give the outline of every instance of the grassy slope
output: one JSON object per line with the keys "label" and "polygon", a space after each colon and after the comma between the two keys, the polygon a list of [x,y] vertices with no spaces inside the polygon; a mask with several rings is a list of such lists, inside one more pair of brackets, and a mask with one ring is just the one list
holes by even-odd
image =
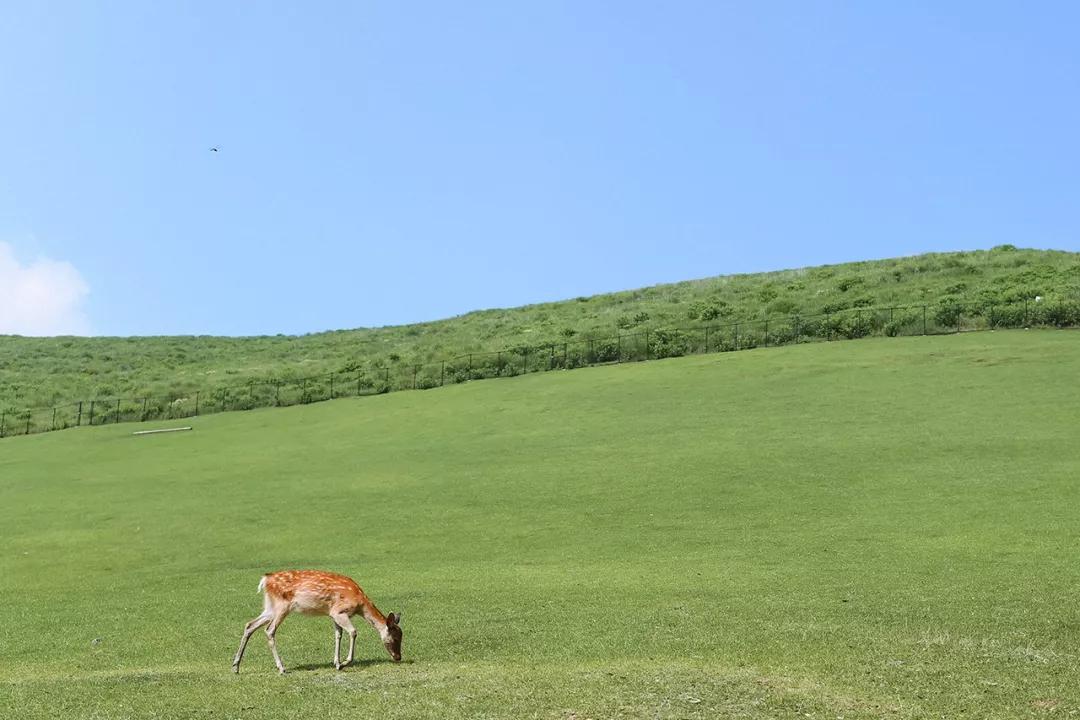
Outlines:
{"label": "grassy slope", "polygon": [[1080,298],[1080,254],[1032,250],[941,254],[748,275],[725,276],[514,309],[482,311],[442,321],[408,326],[333,332],[294,337],[30,338],[0,337],[0,409],[21,409],[95,398],[160,396],[183,397],[192,392],[259,379],[285,379],[360,367],[410,364],[465,353],[527,344],[535,345],[634,328],[685,326],[702,322],[719,323],[800,312],[806,314],[870,305],[962,303],[977,313],[989,302],[1012,302],[1036,296]]}
{"label": "grassy slope", "polygon": [[[531,376],[316,405],[197,418],[191,433],[133,439],[123,425],[11,439],[0,448],[0,649],[0,703],[27,718],[584,717],[1019,717],[1080,710],[1080,630],[1076,610],[1080,445],[1074,441],[1080,397],[1080,346],[1073,331],[1014,331],[934,338],[881,339],[790,347]],[[405,665],[391,666],[370,630],[361,628],[358,665],[339,674],[328,667],[333,641],[329,620],[289,617],[278,636],[290,676],[277,678],[261,635],[254,637],[241,676],[228,668],[243,623],[260,608],[254,586],[265,569],[322,566],[354,574],[384,610],[405,609]]]}

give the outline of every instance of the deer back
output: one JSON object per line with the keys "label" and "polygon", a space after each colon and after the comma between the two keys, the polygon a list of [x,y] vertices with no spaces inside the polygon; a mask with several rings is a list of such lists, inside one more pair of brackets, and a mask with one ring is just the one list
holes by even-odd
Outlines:
{"label": "deer back", "polygon": [[350,615],[360,611],[365,603],[366,597],[355,581],[343,575],[321,571],[308,570],[298,571],[288,570],[269,574],[265,578],[265,592],[268,600],[276,605],[287,603],[289,611],[320,615],[335,612],[343,612]]}

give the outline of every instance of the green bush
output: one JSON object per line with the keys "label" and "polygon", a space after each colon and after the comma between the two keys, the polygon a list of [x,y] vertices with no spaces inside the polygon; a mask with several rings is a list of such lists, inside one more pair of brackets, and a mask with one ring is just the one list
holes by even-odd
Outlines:
{"label": "green bush", "polygon": [[940,326],[951,327],[956,326],[963,311],[963,306],[959,301],[952,299],[947,299],[939,304],[934,310],[933,318],[935,323]]}
{"label": "green bush", "polygon": [[790,315],[794,313],[798,310],[797,304],[789,298],[782,298],[774,301],[768,306],[767,311],[769,315]]}
{"label": "green bush", "polygon": [[1063,327],[1080,325],[1080,303],[1060,301],[1056,303],[1048,303],[1041,313],[1043,323],[1059,327]]}
{"label": "green bush", "polygon": [[685,332],[681,333],[677,330],[660,329],[651,332],[649,338],[649,356],[655,358],[674,357],[688,354],[688,337]]}
{"label": "green bush", "polygon": [[837,287],[841,292],[845,292],[856,287],[864,284],[865,280],[860,276],[850,276],[842,279],[837,283]]}

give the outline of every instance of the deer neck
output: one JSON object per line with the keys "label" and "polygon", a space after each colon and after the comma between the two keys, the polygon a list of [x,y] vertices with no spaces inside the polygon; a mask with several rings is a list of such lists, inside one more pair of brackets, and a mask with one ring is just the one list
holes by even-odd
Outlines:
{"label": "deer neck", "polygon": [[384,640],[388,635],[387,623],[385,617],[374,604],[369,601],[362,605],[361,612],[364,618],[379,634]]}

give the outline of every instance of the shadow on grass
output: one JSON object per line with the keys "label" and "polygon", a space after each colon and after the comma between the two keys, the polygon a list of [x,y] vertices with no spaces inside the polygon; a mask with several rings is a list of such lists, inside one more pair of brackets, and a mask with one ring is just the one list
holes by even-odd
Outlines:
{"label": "shadow on grass", "polygon": [[[370,666],[381,665],[411,665],[414,661],[409,659],[403,660],[399,663],[394,663],[390,658],[379,658],[377,659],[356,659],[349,665],[342,669],[342,672],[352,669],[362,669]],[[291,672],[295,671],[334,670],[332,661],[325,663],[311,663],[287,667],[287,671]]]}

